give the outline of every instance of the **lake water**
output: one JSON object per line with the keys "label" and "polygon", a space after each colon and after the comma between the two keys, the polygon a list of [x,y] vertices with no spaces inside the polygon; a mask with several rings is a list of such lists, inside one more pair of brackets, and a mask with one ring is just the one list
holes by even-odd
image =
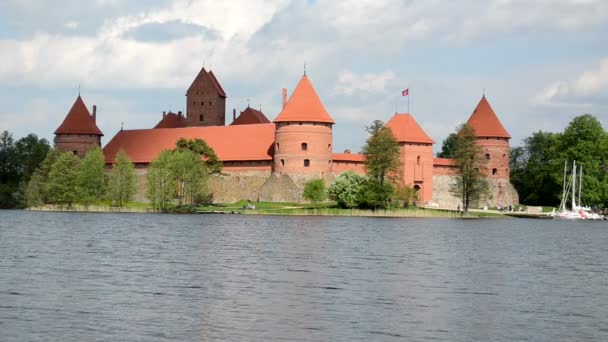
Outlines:
{"label": "lake water", "polygon": [[0,341],[400,341],[608,341],[608,224],[604,222],[573,222],[517,219],[491,220],[347,218],[329,217],[276,217],[223,215],[100,214],[0,211]]}

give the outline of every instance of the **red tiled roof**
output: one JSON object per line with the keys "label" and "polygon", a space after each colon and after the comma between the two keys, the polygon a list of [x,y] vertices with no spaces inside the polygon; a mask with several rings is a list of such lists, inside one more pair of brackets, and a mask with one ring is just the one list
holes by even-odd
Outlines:
{"label": "red tiled roof", "polygon": [[61,125],[55,130],[54,134],[90,134],[103,136],[103,134],[96,124],[82,99],[79,95]]}
{"label": "red tiled roof", "polygon": [[455,164],[455,163],[454,159],[444,158],[434,158],[433,163],[433,165],[442,166],[454,166]]}
{"label": "red tiled roof", "polygon": [[475,131],[476,137],[497,137],[510,139],[511,137],[505,129],[487,100],[484,95],[467,122]]}
{"label": "red tiled roof", "polygon": [[233,125],[243,125],[263,123],[270,123],[269,119],[260,111],[254,109],[248,106],[245,110],[241,112],[239,116],[230,124]]}
{"label": "red tiled roof", "polygon": [[305,74],[299,82],[280,114],[275,118],[274,122],[291,122],[295,121],[310,122],[320,122],[334,124],[334,121],[326,110],[307,76]]}
{"label": "red tiled roof", "polygon": [[333,153],[332,156],[332,160],[337,161],[347,161],[360,162],[364,162],[365,160],[365,156],[361,154],[341,153]]}
{"label": "red tiled roof", "polygon": [[227,97],[223,89],[215,76],[211,71],[207,72],[204,67],[203,67],[199,73],[197,75],[189,87],[187,91],[187,93],[189,93],[195,84],[206,79],[207,80],[212,83],[216,91],[219,96],[225,98]]}
{"label": "red tiled roof", "polygon": [[221,161],[272,160],[272,147],[274,142],[275,124],[268,124],[261,124],[226,126],[148,129],[138,130],[123,130],[118,132],[103,149],[106,159],[106,163],[113,163],[116,155],[122,148],[133,163],[151,163],[161,151],[174,149],[176,141],[180,138],[192,139],[199,138],[205,140],[214,150]]}
{"label": "red tiled roof", "polygon": [[436,142],[428,136],[418,124],[411,114],[396,114],[386,123],[386,127],[390,128],[398,142],[421,143],[433,144]]}
{"label": "red tiled roof", "polygon": [[182,115],[175,114],[175,113],[170,112],[163,116],[163,117],[154,128],[178,128],[185,127],[187,126],[187,122],[186,118]]}
{"label": "red tiled roof", "polygon": [[225,93],[225,92],[220,84],[212,71],[209,71],[208,74],[216,89],[216,90],[221,97],[225,98],[227,97]]}

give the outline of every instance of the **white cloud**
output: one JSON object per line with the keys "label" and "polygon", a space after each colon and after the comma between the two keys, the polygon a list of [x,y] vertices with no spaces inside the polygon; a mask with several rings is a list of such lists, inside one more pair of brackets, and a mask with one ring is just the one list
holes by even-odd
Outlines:
{"label": "white cloud", "polygon": [[550,84],[532,98],[533,104],[548,105],[589,105],[588,100],[602,98],[608,99],[608,94],[606,90],[608,87],[608,57],[599,61],[599,67],[589,70],[583,72],[573,80],[567,81],[558,81]]}
{"label": "white cloud", "polygon": [[395,80],[395,76],[393,72],[389,70],[379,73],[367,73],[357,74],[348,70],[344,70],[339,73],[337,83],[334,90],[335,94],[342,95],[352,95],[357,94],[365,96],[372,95],[379,93],[384,92],[388,83]]}

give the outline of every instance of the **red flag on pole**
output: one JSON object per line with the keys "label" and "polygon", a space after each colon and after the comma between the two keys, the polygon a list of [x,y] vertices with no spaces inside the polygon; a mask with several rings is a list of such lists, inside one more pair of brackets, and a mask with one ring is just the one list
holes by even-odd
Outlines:
{"label": "red flag on pole", "polygon": [[406,88],[406,89],[402,91],[402,96],[408,96],[409,94],[409,88]]}

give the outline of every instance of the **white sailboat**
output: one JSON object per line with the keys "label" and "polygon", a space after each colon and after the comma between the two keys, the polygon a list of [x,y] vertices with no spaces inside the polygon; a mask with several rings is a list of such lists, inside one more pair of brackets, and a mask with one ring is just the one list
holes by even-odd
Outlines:
{"label": "white sailboat", "polygon": [[[582,178],[582,164],[580,168],[578,190],[578,205],[577,202],[577,170],[576,161],[573,161],[572,175],[569,181],[567,183],[567,162],[565,162],[564,169],[564,176],[562,200],[558,212],[554,210],[551,214],[552,217],[559,219],[603,220],[603,217],[597,213],[595,213],[588,207],[581,206]],[[567,210],[566,205],[570,188],[572,191],[572,201],[571,210]]]}

